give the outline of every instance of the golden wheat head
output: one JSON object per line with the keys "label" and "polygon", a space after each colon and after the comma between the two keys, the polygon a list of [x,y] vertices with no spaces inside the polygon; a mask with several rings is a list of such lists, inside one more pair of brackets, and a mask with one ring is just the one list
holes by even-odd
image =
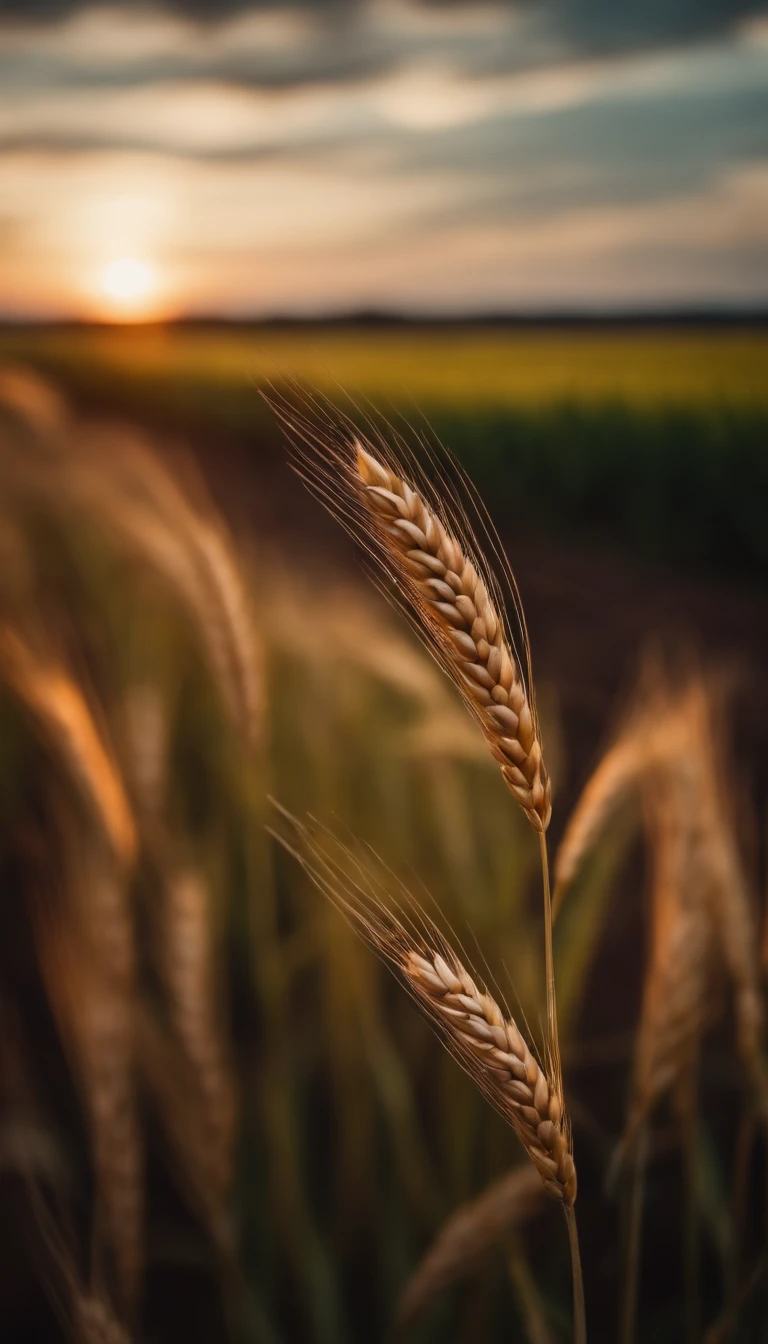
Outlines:
{"label": "golden wheat head", "polygon": [[356,442],[356,481],[382,551],[447,668],[478,719],[508,787],[537,830],[545,831],[551,817],[551,789],[543,759],[537,724],[520,667],[505,630],[503,618],[479,569],[424,497],[394,471]]}
{"label": "golden wheat head", "polygon": [[[379,437],[375,446],[364,441],[351,421],[314,399],[306,415],[274,393],[267,398],[293,440],[298,472],[324,505],[360,543],[417,632],[450,677],[480,725],[508,787],[537,831],[546,832],[551,816],[551,786],[543,759],[526,626],[517,588],[487,514],[454,463],[446,459],[447,471],[438,470],[441,488],[434,487],[400,440],[402,465],[392,444]],[[500,581],[505,580],[518,625],[519,653],[505,610]],[[477,532],[484,535],[496,563],[496,574],[481,553]],[[448,480],[448,470],[462,479],[459,490]],[[473,529],[469,509],[478,525]]]}
{"label": "golden wheat head", "polygon": [[[548,1194],[570,1208],[576,1199],[577,1184],[570,1129],[557,1072],[550,1073],[541,1065],[512,1018],[472,976],[440,931],[389,873],[368,853],[364,862],[338,840],[316,824],[310,829],[279,809],[288,832],[273,829],[272,834],[300,862],[311,879],[363,937],[398,972],[410,994],[431,1021],[447,1049],[519,1137]],[[399,887],[397,911],[392,907],[393,884]]]}

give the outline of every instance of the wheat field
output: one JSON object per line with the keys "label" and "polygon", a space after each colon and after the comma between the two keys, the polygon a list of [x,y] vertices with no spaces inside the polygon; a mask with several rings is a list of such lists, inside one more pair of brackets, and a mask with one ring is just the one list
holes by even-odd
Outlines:
{"label": "wheat field", "polygon": [[[272,488],[250,437],[268,413],[249,374],[250,426],[228,494],[210,418],[184,446],[169,368],[158,374],[162,334],[103,334],[36,337],[40,375],[21,368],[23,335],[0,378],[0,803],[5,933],[0,950],[0,1193],[17,1237],[14,1292],[2,1298],[4,1338],[352,1343],[387,1338],[469,1341],[581,1339],[562,1206],[578,1217],[589,1340],[757,1340],[765,1316],[764,801],[762,691],[748,680],[760,661],[759,599],[734,579],[707,618],[742,643],[637,648],[620,681],[600,676],[621,634],[626,596],[595,580],[606,562],[570,553],[571,589],[556,548],[546,566],[496,492],[487,497],[519,576],[531,634],[503,625],[504,570],[491,542],[458,518],[417,434],[403,442],[358,420],[358,448],[336,403],[299,398],[299,412],[322,430],[323,492],[356,491],[353,533],[374,562],[378,545],[407,610],[392,610],[344,551],[331,551],[332,527],[295,475],[269,535],[227,504]],[[754,414],[763,338],[750,336],[754,367],[731,346],[736,376],[708,333],[692,341],[700,407],[725,388]],[[105,418],[87,340],[117,351],[146,340]],[[619,344],[602,363],[596,338],[589,352],[595,387],[639,373]],[[215,381],[214,341],[224,364],[250,337],[182,336]],[[549,944],[540,863],[545,832],[553,869],[555,924]],[[641,569],[635,581],[653,606],[682,580]],[[714,598],[705,560],[701,580],[682,591],[691,619]],[[563,389],[569,340],[549,344],[546,377]],[[162,424],[135,392],[155,376],[170,413]],[[584,652],[571,607],[577,587],[594,609]],[[515,338],[485,336],[470,377],[481,380],[481,349],[514,353]],[[347,346],[345,375],[374,357]],[[444,406],[454,392],[449,362],[440,372]],[[276,423],[269,443],[291,453]]]}

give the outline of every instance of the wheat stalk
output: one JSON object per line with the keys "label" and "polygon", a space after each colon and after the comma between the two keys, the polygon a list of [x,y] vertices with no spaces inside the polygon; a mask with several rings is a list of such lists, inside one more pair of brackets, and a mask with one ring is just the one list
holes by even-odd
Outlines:
{"label": "wheat stalk", "polygon": [[198,1125],[201,1131],[213,1206],[223,1207],[230,1181],[235,1111],[232,1080],[227,1065],[218,1021],[207,890],[200,874],[191,869],[166,872],[161,938],[159,951],[171,1022],[178,1041],[189,1064],[199,1107]]}
{"label": "wheat stalk", "polygon": [[553,915],[557,914],[567,890],[575,879],[600,836],[620,809],[630,798],[638,796],[643,781],[685,759],[690,745],[690,738],[680,698],[656,684],[649,693],[642,686],[625,722],[590,777],[571,813],[555,857]]}
{"label": "wheat stalk", "polygon": [[148,680],[137,680],[127,687],[123,707],[123,734],[126,756],[127,773],[142,817],[153,823],[160,816],[168,782],[170,718],[165,699],[158,685]]}
{"label": "wheat stalk", "polygon": [[[73,817],[59,825],[69,902],[53,927],[54,914],[35,909],[38,948],[46,986],[64,1043],[73,1054],[89,1123],[97,1194],[97,1213],[103,1215],[126,1312],[135,1306],[141,1262],[142,1216],[142,1149],[133,1078],[132,1012],[135,981],[133,921],[126,881],[136,848],[135,827],[120,774],[84,694],[62,662],[40,640],[28,641],[17,629],[0,625],[0,671],[35,724],[60,768],[87,805],[88,828],[85,834]],[[58,815],[54,809],[48,822],[53,833]]]}
{"label": "wheat stalk", "polygon": [[145,1004],[141,1006],[137,1015],[137,1059],[142,1082],[163,1129],[170,1159],[182,1189],[192,1208],[204,1224],[218,1253],[227,1258],[231,1256],[230,1233],[221,1192],[220,1165],[217,1154],[211,1151],[210,1135],[200,1120],[199,1096],[178,1042]]}
{"label": "wheat stalk", "polygon": [[627,1142],[631,1142],[657,1102],[690,1067],[711,1013],[716,957],[715,931],[706,896],[706,850],[681,819],[668,788],[659,781],[645,796],[646,823],[653,863],[651,952],[645,980],[641,1016],[636,1041],[632,1094],[626,1131]]}
{"label": "wheat stalk", "polygon": [[75,835],[65,822],[59,828],[63,842],[62,865],[68,886],[54,906],[35,902],[33,907],[39,961],[47,993],[64,1046],[72,1058],[89,1132],[95,1183],[94,1245],[107,1245],[112,1256],[121,1306],[127,1317],[135,1311],[141,1269],[143,1221],[143,1149],[134,1078],[134,939],[131,915],[124,883],[108,859],[89,848],[93,839]]}
{"label": "wheat stalk", "polygon": [[[478,518],[507,579],[519,626],[523,657],[519,657],[507,625],[500,589],[474,538],[468,515],[455,493],[440,497],[417,472],[405,472],[390,449],[370,453],[356,432],[340,434],[332,416],[319,426],[295,412],[281,397],[271,397],[271,405],[301,445],[297,451],[299,469],[307,483],[373,557],[385,579],[395,581],[401,603],[423,641],[450,676],[481,727],[506,784],[539,836],[543,888],[547,1011],[547,1044],[552,1094],[562,1116],[562,1086],[552,936],[552,917],[546,835],[551,815],[551,787],[543,758],[526,625],[517,587],[487,518],[472,496]],[[572,1201],[564,1197],[572,1255],[577,1339],[586,1334],[580,1261]],[[568,1174],[561,1183],[564,1192],[570,1185]]]}
{"label": "wheat stalk", "polygon": [[535,1169],[526,1165],[514,1169],[488,1187],[479,1197],[456,1210],[440,1229],[433,1242],[405,1286],[398,1305],[398,1324],[404,1328],[421,1315],[431,1300],[459,1278],[472,1271],[477,1263],[506,1232],[520,1225],[541,1208],[541,1185]]}
{"label": "wheat stalk", "polygon": [[0,626],[0,674],[32,717],[39,731],[75,785],[120,866],[127,866],[134,857],[136,846],[135,827],[121,778],[106,741],[99,730],[83,693],[62,662],[46,651],[39,650],[14,627],[4,624]]}
{"label": "wheat stalk", "polygon": [[264,702],[262,653],[256,634],[249,595],[232,539],[188,460],[183,463],[195,491],[185,491],[157,455],[137,434],[103,426],[44,440],[37,448],[46,451],[43,471],[39,460],[16,454],[11,466],[15,482],[32,497],[57,512],[71,504],[86,510],[107,534],[109,541],[150,566],[171,589],[192,622],[227,709],[250,746],[258,743]]}
{"label": "wheat stalk", "polygon": [[76,1292],[73,1296],[73,1308],[74,1324],[78,1340],[83,1344],[130,1344],[130,1337],[123,1325],[118,1321],[109,1305],[103,1297],[92,1293],[82,1293]]}
{"label": "wheat stalk", "polygon": [[543,758],[526,625],[517,587],[487,518],[467,487],[472,504],[506,579],[519,626],[522,656],[518,655],[506,616],[500,588],[472,533],[471,521],[458,495],[447,488],[439,497],[415,466],[406,474],[391,449],[379,444],[377,456],[365,447],[356,432],[341,431],[331,415],[326,425],[315,425],[273,394],[269,402],[295,439],[298,468],[308,485],[368,551],[384,578],[395,582],[401,604],[420,637],[452,679],[471,712],[478,721],[508,788],[539,835],[544,905],[548,1047],[554,1072],[561,1073],[556,1003],[548,861],[545,836],[551,816],[551,786]]}
{"label": "wheat stalk", "polygon": [[737,783],[719,726],[721,719],[715,690],[701,678],[691,684],[687,703],[693,764],[688,773],[688,798],[697,840],[701,853],[700,871],[718,947],[733,988],[738,1048],[750,1075],[764,1120],[768,1120],[768,1080],[762,1048],[764,1002],[760,978],[758,920],[736,838],[732,803]]}
{"label": "wheat stalk", "polygon": [[736,783],[717,725],[722,721],[722,688],[694,668],[676,689],[657,667],[651,684],[642,685],[624,727],[595,770],[572,813],[555,860],[555,911],[595,842],[621,804],[633,795],[644,803],[647,842],[654,862],[652,940],[638,1040],[630,1129],[634,1130],[684,1069],[702,1032],[708,1012],[715,962],[725,967],[733,986],[739,1047],[764,1113],[768,1115],[768,1085],[761,1045],[763,1016],[756,920],[732,824],[730,799]]}

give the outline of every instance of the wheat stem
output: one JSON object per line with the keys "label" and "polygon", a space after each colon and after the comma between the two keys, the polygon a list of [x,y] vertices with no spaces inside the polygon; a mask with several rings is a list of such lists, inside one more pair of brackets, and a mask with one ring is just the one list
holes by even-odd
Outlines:
{"label": "wheat stem", "polygon": [[621,1331],[620,1336],[621,1344],[635,1344],[636,1334],[638,1294],[646,1164],[648,1155],[648,1126],[643,1122],[637,1136],[633,1156],[632,1180],[630,1198],[624,1283],[622,1295]]}
{"label": "wheat stem", "polygon": [[689,1344],[698,1344],[701,1335],[700,1320],[699,1236],[697,1101],[697,1078],[696,1061],[692,1060],[686,1075],[679,1080],[676,1099],[680,1125],[685,1178],[684,1237],[684,1270],[686,1338]]}
{"label": "wheat stem", "polygon": [[561,1079],[561,1070],[557,1013],[553,948],[553,928],[549,870],[546,833],[540,830],[539,839],[543,892],[546,985],[548,1044],[551,1057],[551,1067],[559,1083]]}
{"label": "wheat stem", "polygon": [[573,1291],[574,1321],[574,1344],[587,1344],[585,1301],[579,1240],[574,1205],[564,1202],[563,1205],[568,1232],[571,1256]]}
{"label": "wheat stem", "polygon": [[528,1262],[519,1239],[512,1237],[507,1260],[507,1269],[519,1312],[524,1323],[529,1344],[553,1344],[553,1337],[548,1325],[545,1312]]}

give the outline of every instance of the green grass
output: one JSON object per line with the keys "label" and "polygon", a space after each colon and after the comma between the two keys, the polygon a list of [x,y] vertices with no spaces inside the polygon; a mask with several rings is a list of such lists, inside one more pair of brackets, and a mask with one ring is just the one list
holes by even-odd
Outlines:
{"label": "green grass", "polygon": [[443,329],[310,328],[297,330],[94,329],[2,334],[0,352],[39,359],[66,372],[87,366],[92,378],[107,374],[145,382],[202,379],[205,384],[235,389],[270,378],[297,377],[331,391],[336,381],[354,394],[373,398],[466,410],[482,408],[538,408],[562,401],[583,405],[617,401],[639,410],[674,406],[768,408],[768,333],[758,329],[733,331],[510,331],[478,327]]}

